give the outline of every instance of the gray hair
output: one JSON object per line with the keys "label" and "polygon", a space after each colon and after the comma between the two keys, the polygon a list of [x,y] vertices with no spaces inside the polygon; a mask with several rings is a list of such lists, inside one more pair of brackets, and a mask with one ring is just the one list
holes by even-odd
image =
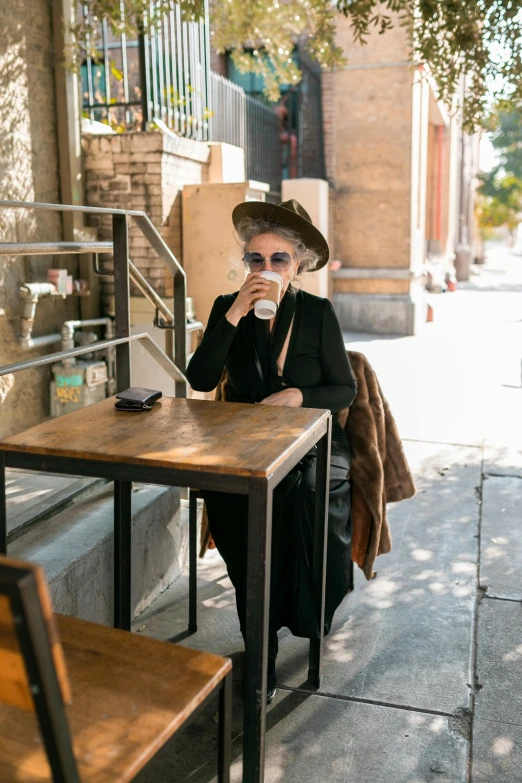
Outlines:
{"label": "gray hair", "polygon": [[298,273],[313,271],[320,260],[319,254],[311,248],[307,248],[299,232],[295,230],[269,220],[248,218],[244,218],[236,228],[239,237],[243,244],[243,252],[246,252],[247,246],[254,237],[266,234],[274,234],[293,244],[295,249],[295,257],[298,262]]}

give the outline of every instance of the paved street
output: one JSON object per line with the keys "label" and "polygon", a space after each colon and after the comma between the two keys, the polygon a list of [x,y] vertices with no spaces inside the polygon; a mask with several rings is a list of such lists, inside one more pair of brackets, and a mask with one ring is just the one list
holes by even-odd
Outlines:
{"label": "paved street", "polygon": [[[522,260],[501,247],[491,248],[486,267],[477,267],[469,283],[460,285],[457,292],[431,297],[435,318],[418,337],[403,338],[345,335],[349,349],[364,351],[374,367],[395,415],[418,486],[416,498],[389,508],[394,550],[377,561],[378,577],[369,584],[358,571],[355,591],[341,606],[326,644],[325,674],[320,694],[306,691],[307,643],[282,631],[278,664],[280,689],[268,717],[266,783],[522,783],[522,411]],[[242,643],[235,611],[233,591],[217,553],[212,552],[199,564],[199,633],[183,641],[187,645],[232,656],[235,663],[233,782],[241,779],[241,709],[240,690]],[[197,721],[160,755],[145,779],[149,783],[188,780],[197,783],[215,781],[217,728],[213,708],[201,714]],[[136,625],[142,633],[172,639],[186,628],[187,579],[183,576],[153,604]]]}

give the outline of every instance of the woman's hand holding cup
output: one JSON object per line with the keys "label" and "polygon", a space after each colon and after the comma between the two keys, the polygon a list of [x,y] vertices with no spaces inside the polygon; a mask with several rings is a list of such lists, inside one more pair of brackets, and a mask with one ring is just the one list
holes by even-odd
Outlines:
{"label": "woman's hand holding cup", "polygon": [[262,272],[255,272],[248,275],[234,303],[226,314],[226,318],[232,325],[237,326],[240,320],[247,315],[254,306],[256,300],[262,299],[270,287],[270,282],[262,276]]}

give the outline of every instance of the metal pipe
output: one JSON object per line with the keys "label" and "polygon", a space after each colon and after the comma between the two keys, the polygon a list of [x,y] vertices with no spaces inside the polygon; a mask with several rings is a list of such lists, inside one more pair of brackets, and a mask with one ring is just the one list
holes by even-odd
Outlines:
{"label": "metal pipe", "polygon": [[[75,329],[86,327],[105,325],[105,339],[110,339],[113,335],[112,322],[109,317],[101,317],[101,318],[78,320],[70,320],[63,323],[61,335],[62,350],[66,351],[74,349],[74,335]],[[73,358],[65,360],[64,364],[71,365],[75,363],[75,359]]]}
{"label": "metal pipe", "polygon": [[51,283],[28,283],[20,286],[20,293],[23,298],[31,298],[49,295],[56,293],[56,286]]}
{"label": "metal pipe", "polygon": [[34,325],[37,304],[40,296],[46,296],[56,294],[56,285],[49,283],[32,283],[20,286],[20,295],[22,299],[22,313],[20,319],[20,333],[18,339],[19,344],[25,350],[41,347],[58,342],[62,337],[58,334],[45,335],[37,338],[32,338],[32,332]]}
{"label": "metal pipe", "polygon": [[20,320],[20,332],[19,339],[25,340],[30,338],[31,336],[35,318],[37,298],[33,300],[28,300],[23,303],[22,314]]}
{"label": "metal pipe", "polygon": [[78,328],[94,326],[99,326],[103,325],[112,324],[112,320],[108,317],[100,317],[100,318],[81,320],[70,320],[64,323],[71,325],[74,329]]}
{"label": "metal pipe", "polygon": [[[61,343],[62,351],[68,351],[74,349],[74,327],[71,322],[65,322],[62,327],[61,338]],[[76,360],[72,359],[68,360],[68,364],[74,364]]]}
{"label": "metal pipe", "polygon": [[27,350],[40,348],[60,342],[62,338],[61,333],[55,333],[33,338],[19,338],[19,343],[23,349]]}

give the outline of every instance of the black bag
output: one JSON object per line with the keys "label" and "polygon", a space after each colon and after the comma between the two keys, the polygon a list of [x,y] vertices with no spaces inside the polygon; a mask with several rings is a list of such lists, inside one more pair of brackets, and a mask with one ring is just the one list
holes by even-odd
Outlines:
{"label": "black bag", "polygon": [[156,401],[162,397],[162,392],[138,387],[132,387],[116,395],[117,401],[115,404],[116,409],[127,411],[137,411],[150,410]]}

